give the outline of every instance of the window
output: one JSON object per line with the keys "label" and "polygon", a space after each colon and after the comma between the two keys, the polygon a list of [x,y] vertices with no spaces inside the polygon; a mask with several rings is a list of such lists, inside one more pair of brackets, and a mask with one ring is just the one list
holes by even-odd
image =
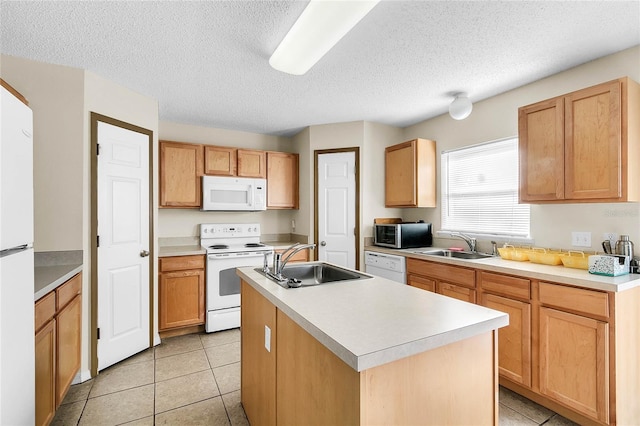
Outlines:
{"label": "window", "polygon": [[528,204],[518,204],[518,141],[516,137],[445,152],[441,155],[442,169],[442,230],[515,238],[528,238],[530,229],[530,209]]}

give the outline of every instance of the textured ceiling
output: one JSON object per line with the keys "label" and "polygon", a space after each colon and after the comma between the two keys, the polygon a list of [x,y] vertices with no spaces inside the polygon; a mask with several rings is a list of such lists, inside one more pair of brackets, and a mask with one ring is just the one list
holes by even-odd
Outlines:
{"label": "textured ceiling", "polygon": [[348,34],[304,76],[291,76],[270,68],[268,58],[305,6],[307,2],[265,1],[124,1],[0,1],[0,49],[2,53],[52,63],[83,68],[159,101],[160,120],[277,135],[291,135],[308,125],[366,120],[404,127],[446,112],[453,92],[466,91],[475,102],[602,56],[640,44],[640,0],[627,1],[382,1]]}

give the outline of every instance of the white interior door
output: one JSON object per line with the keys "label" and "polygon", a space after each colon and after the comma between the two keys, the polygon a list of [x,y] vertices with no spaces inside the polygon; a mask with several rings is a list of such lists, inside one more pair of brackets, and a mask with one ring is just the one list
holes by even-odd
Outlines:
{"label": "white interior door", "polygon": [[318,154],[318,239],[317,243],[318,259],[351,268],[356,268],[355,208],[356,204],[355,158],[355,152],[343,152],[339,153]]}
{"label": "white interior door", "polygon": [[149,347],[150,324],[149,245],[149,136],[99,121],[98,126],[99,154],[98,159],[98,325],[100,332],[98,343],[98,371]]}

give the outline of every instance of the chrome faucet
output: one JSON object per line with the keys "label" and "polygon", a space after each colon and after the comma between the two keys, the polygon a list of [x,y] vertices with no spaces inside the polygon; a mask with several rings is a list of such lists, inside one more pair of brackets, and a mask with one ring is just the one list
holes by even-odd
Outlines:
{"label": "chrome faucet", "polygon": [[471,237],[462,233],[455,232],[451,232],[449,236],[459,238],[466,242],[471,252],[476,252],[476,238]]}
{"label": "chrome faucet", "polygon": [[302,250],[311,248],[312,249],[316,248],[316,244],[304,244],[296,243],[286,249],[281,253],[274,252],[273,269],[273,275],[279,280],[286,280],[282,275],[282,271],[290,258],[298,252]]}

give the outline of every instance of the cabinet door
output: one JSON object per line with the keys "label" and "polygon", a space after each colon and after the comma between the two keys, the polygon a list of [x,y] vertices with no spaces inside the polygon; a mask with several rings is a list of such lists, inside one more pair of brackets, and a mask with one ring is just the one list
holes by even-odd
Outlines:
{"label": "cabinet door", "polygon": [[204,173],[208,175],[236,176],[237,172],[237,149],[228,147],[209,146],[205,146],[204,150],[205,160]]}
{"label": "cabinet door", "polygon": [[276,421],[276,313],[276,307],[243,280],[241,286],[242,309],[241,314],[241,390],[241,401],[250,424],[275,425]]}
{"label": "cabinet door", "polygon": [[450,283],[442,282],[438,282],[438,293],[450,297],[467,302],[472,303],[476,303],[476,291],[469,288],[456,285]]}
{"label": "cabinet door", "polygon": [[416,170],[417,152],[416,141],[409,141],[404,143],[385,148],[385,207],[409,207],[417,205],[417,179]]}
{"label": "cabinet door", "polygon": [[266,169],[266,151],[238,149],[237,152],[237,175],[243,177],[262,178],[266,178],[267,174]]}
{"label": "cabinet door", "polygon": [[80,370],[81,356],[81,330],[82,312],[81,295],[77,295],[71,302],[58,313],[56,324],[56,404],[60,405],[76,374]]}
{"label": "cabinet door", "polygon": [[436,282],[435,280],[420,276],[410,274],[407,278],[407,284],[427,291],[436,292]]}
{"label": "cabinet door", "polygon": [[531,304],[495,295],[484,293],[482,297],[481,305],[509,314],[509,325],[498,330],[499,373],[503,376],[524,386],[531,387]]}
{"label": "cabinet door", "polygon": [[562,200],[564,196],[564,139],[564,99],[560,97],[520,108],[518,112],[519,128],[519,152],[520,184],[519,192],[521,202]]}
{"label": "cabinet door", "polygon": [[[301,250],[296,253],[290,258],[289,259],[287,263],[306,262],[310,261],[309,260],[309,250],[307,249],[303,249],[305,250]],[[283,253],[285,249],[278,249],[274,251],[281,254]]]}
{"label": "cabinet door", "polygon": [[298,154],[294,154],[277,152],[267,152],[267,208],[272,209],[297,209],[299,204],[298,181]]}
{"label": "cabinet door", "polygon": [[159,329],[162,330],[183,326],[204,324],[205,318],[205,275],[203,270],[193,270],[191,271],[184,271],[161,273],[159,287]]}
{"label": "cabinet door", "polygon": [[565,99],[565,134],[566,138],[565,167],[565,199],[616,199],[622,197],[622,181],[621,110],[621,82],[614,81],[571,93]]}
{"label": "cabinet door", "polygon": [[55,320],[50,320],[35,336],[35,366],[36,424],[37,426],[46,425],[50,423],[54,416],[56,407],[55,374]]}
{"label": "cabinet door", "polygon": [[160,207],[201,207],[201,177],[203,173],[203,146],[199,145],[160,141]]}
{"label": "cabinet door", "polygon": [[589,417],[608,423],[609,417],[609,360],[608,323],[548,308],[540,307],[540,337],[539,347],[540,369],[540,392],[545,395]]}

